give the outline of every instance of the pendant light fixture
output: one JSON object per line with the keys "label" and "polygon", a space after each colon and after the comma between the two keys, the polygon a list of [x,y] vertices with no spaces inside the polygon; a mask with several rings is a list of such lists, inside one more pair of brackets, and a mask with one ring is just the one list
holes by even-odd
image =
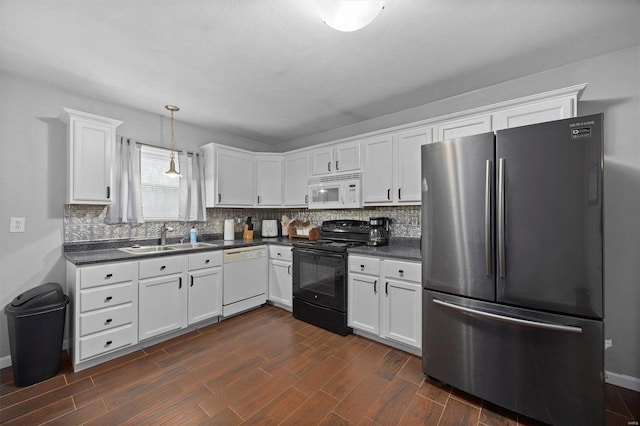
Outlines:
{"label": "pendant light fixture", "polygon": [[170,165],[169,170],[164,173],[167,175],[173,177],[181,177],[181,174],[176,170],[175,165],[175,148],[174,125],[174,112],[179,111],[179,107],[172,105],[165,105],[165,108],[171,112],[171,146],[170,161]]}
{"label": "pendant light fixture", "polygon": [[323,21],[331,27],[339,31],[346,32],[355,31],[365,27],[372,22],[384,8],[386,0],[314,0],[313,3],[316,11]]}

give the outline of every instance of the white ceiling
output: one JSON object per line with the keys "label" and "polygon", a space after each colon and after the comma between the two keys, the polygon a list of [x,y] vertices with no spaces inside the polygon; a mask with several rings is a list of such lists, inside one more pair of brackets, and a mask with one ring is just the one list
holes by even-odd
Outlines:
{"label": "white ceiling", "polygon": [[159,114],[168,114],[163,108],[168,102],[181,107],[175,119],[269,144],[280,143],[398,111],[568,63],[640,43],[640,0],[388,0],[387,6],[370,26],[352,33],[337,32],[321,22],[307,0],[0,0],[0,69],[43,80],[66,89]]}

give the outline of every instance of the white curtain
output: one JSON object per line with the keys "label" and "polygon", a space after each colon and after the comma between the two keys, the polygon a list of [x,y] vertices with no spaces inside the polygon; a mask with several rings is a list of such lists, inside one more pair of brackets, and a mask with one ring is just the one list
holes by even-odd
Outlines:
{"label": "white curtain", "polygon": [[113,186],[112,191],[113,193],[112,202],[109,206],[105,220],[107,224],[128,223],[144,223],[140,182],[140,146],[132,140],[121,137],[116,143],[116,156],[112,168]]}
{"label": "white curtain", "polygon": [[204,160],[202,154],[181,152],[179,155],[179,168],[183,178],[180,178],[180,211],[179,216],[180,220],[195,222],[206,222],[204,174]]}

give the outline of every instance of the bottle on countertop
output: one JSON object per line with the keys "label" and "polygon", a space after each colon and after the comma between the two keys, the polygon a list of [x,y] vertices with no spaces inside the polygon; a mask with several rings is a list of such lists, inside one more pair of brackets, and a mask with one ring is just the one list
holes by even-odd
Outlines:
{"label": "bottle on countertop", "polygon": [[190,243],[194,243],[197,242],[197,230],[194,228],[196,227],[192,227],[190,231]]}

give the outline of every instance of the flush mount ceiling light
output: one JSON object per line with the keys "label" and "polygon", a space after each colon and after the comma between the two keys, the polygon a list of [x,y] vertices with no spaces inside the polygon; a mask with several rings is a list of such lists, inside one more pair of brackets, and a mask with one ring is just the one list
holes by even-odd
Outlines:
{"label": "flush mount ceiling light", "polygon": [[316,11],[325,23],[338,31],[349,32],[358,30],[370,24],[378,15],[382,10],[387,0],[312,0]]}
{"label": "flush mount ceiling light", "polygon": [[179,111],[179,107],[172,105],[165,105],[165,108],[171,112],[171,146],[170,161],[170,165],[169,170],[164,173],[167,175],[173,177],[181,177],[181,174],[176,170],[174,158],[175,158],[175,148],[174,125],[174,112]]}

